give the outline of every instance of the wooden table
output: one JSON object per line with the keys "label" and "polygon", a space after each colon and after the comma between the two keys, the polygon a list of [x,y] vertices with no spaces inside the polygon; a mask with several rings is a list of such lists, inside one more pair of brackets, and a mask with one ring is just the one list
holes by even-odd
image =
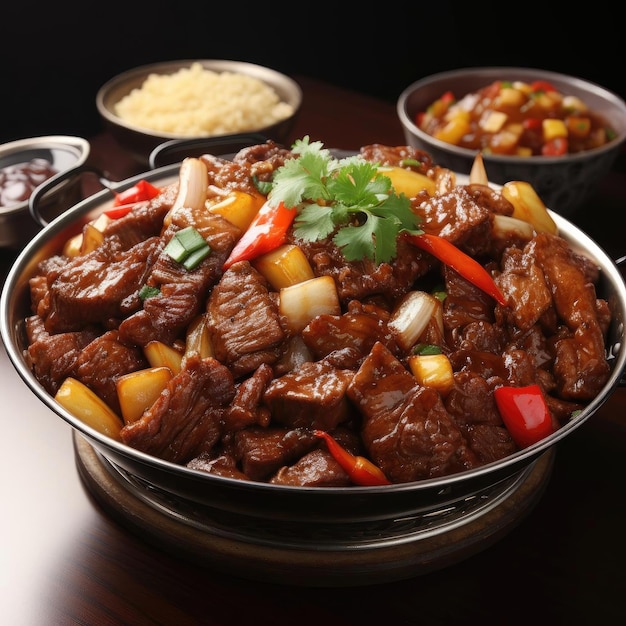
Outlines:
{"label": "wooden table", "polygon": [[[364,587],[315,588],[283,586],[233,577],[156,549],[113,519],[101,508],[78,476],[69,426],[44,409],[17,376],[2,349],[0,353],[0,382],[2,394],[2,433],[0,447],[2,497],[0,575],[1,622],[10,626],[147,624],[270,625],[324,626],[385,623],[390,626],[463,623],[526,624],[538,621],[556,624],[618,624],[626,620],[626,550],[625,527],[626,390],[619,387],[595,415],[556,447],[555,466],[543,496],[523,520],[494,545],[455,565],[407,580]],[[354,149],[368,143],[401,144],[405,141],[392,104],[300,77],[305,102],[292,139],[308,134],[331,147]],[[574,220],[616,258],[626,253],[626,244],[617,226],[620,213],[626,206],[626,170],[622,156],[613,171],[602,182],[596,198]],[[106,169],[117,181],[142,171],[107,134],[91,137],[94,163]],[[1,251],[2,273],[6,272],[14,255]]]}

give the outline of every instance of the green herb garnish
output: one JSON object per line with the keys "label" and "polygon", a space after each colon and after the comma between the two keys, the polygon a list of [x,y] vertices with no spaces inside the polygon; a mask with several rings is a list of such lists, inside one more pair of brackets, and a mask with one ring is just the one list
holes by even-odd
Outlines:
{"label": "green herb garnish", "polygon": [[170,256],[175,261],[184,265],[189,270],[194,269],[210,252],[210,247],[202,235],[194,227],[190,226],[177,231],[164,248],[164,252]]}
{"label": "green herb garnish", "polygon": [[147,285],[143,285],[140,290],[138,294],[141,300],[145,300],[149,298],[155,297],[160,295],[160,290],[156,287]]}
{"label": "green herb garnish", "polygon": [[440,347],[434,344],[425,344],[421,343],[414,346],[412,350],[413,354],[421,356],[441,354],[442,351]]}
{"label": "green herb garnish", "polygon": [[289,208],[298,208],[298,213],[294,223],[294,235],[306,241],[316,241],[333,235],[332,240],[341,249],[347,261],[371,259],[377,264],[391,261],[396,255],[398,234],[404,230],[419,233],[420,217],[411,210],[409,197],[394,192],[390,179],[381,172],[378,165],[369,162],[357,155],[339,159],[334,157],[320,142],[309,142],[309,136],[295,142],[292,149],[298,156],[285,162],[275,173],[269,199],[274,205],[282,202]]}

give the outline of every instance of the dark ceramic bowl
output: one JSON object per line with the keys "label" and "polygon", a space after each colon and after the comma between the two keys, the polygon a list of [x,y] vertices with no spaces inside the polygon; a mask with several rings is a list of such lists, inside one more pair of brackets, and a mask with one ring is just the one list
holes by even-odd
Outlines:
{"label": "dark ceramic bowl", "polygon": [[[206,565],[214,565],[245,577],[283,583],[322,586],[344,586],[376,583],[405,578],[443,567],[490,545],[521,520],[539,498],[549,477],[554,446],[592,417],[621,381],[626,362],[624,327],[626,319],[626,287],[616,264],[586,235],[560,215],[552,214],[562,235],[574,248],[588,255],[602,269],[597,293],[608,300],[613,316],[607,339],[612,371],[606,384],[594,400],[554,434],[502,460],[468,471],[445,477],[379,487],[304,488],[238,480],[215,475],[168,462],[129,447],[94,430],[61,406],[39,383],[25,360],[24,320],[30,313],[29,279],[35,274],[37,263],[59,251],[65,241],[112,204],[113,193],[105,189],[73,207],[43,229],[20,254],[9,273],[0,302],[0,331],[9,359],[29,389],[41,402],[41,410],[69,424],[74,432],[79,467],[102,500],[143,537]],[[118,187],[118,192],[144,178],[160,186],[177,180],[180,164],[170,164],[129,179]]]}
{"label": "dark ceramic bowl", "polygon": [[[58,177],[65,177],[67,173],[81,169],[90,155],[90,146],[87,140],[72,136],[41,136],[17,140],[0,146],[0,169],[30,162],[34,159],[45,159],[57,173]],[[18,203],[0,207],[0,248],[21,248],[42,228],[29,214],[28,198]],[[49,189],[41,201],[41,213],[50,221],[75,204],[82,197],[78,177],[73,177]]]}
{"label": "dark ceramic bowl", "polygon": [[428,76],[411,84],[402,92],[397,101],[397,112],[408,144],[429,152],[437,163],[460,173],[469,174],[476,152],[436,139],[419,128],[415,122],[416,115],[448,90],[452,91],[457,98],[486,86],[496,80],[549,81],[563,94],[578,96],[592,110],[603,115],[617,133],[617,137],[605,146],[579,153],[556,157],[533,156],[523,157],[483,154],[483,158],[489,179],[495,183],[502,184],[514,180],[529,181],[548,207],[562,215],[569,215],[579,209],[590,196],[597,184],[610,170],[626,137],[626,104],[620,97],[598,85],[575,77],[540,69],[512,67],[469,67]]}
{"label": "dark ceramic bowl", "polygon": [[184,68],[189,68],[192,63],[198,62],[206,69],[217,73],[224,72],[243,74],[260,80],[272,88],[277,94],[281,101],[291,105],[293,112],[290,116],[269,126],[243,129],[240,132],[257,132],[280,143],[285,141],[297,118],[302,102],[302,91],[297,82],[286,75],[267,67],[245,62],[228,60],[178,60],[141,66],[122,73],[112,78],[99,89],[96,96],[96,106],[105,126],[122,146],[127,150],[141,163],[147,167],[150,153],[159,145],[165,142],[177,139],[187,139],[191,137],[172,133],[156,131],[139,127],[124,121],[115,113],[115,105],[133,90],[141,87],[150,74],[166,75],[173,74]]}

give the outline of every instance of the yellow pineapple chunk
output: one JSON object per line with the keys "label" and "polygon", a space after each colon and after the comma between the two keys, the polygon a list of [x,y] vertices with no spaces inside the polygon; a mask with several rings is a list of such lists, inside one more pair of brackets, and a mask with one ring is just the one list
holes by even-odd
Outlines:
{"label": "yellow pineapple chunk", "polygon": [[461,140],[471,129],[469,121],[463,117],[457,116],[445,124],[444,127],[435,132],[433,136],[438,139],[447,143],[458,144]]}
{"label": "yellow pineapple chunk", "polygon": [[497,100],[498,106],[503,106],[520,107],[525,102],[526,98],[525,93],[514,87],[502,87],[498,96]]}
{"label": "yellow pineapple chunk", "polygon": [[542,120],[542,135],[545,142],[547,142],[555,138],[568,136],[567,128],[565,123],[562,119],[549,118]]}
{"label": "yellow pineapple chunk", "polygon": [[277,291],[283,288],[314,278],[314,273],[308,260],[301,248],[291,244],[285,244],[255,259],[253,265],[268,281],[273,288]]}
{"label": "yellow pineapple chunk", "polygon": [[491,133],[495,133],[501,130],[508,118],[506,113],[500,111],[488,110],[481,118],[479,123],[484,132]]}
{"label": "yellow pineapple chunk", "polygon": [[409,368],[415,377],[422,386],[434,388],[444,395],[451,390],[454,384],[453,370],[450,362],[447,356],[443,354],[433,354],[429,355],[413,355],[408,357]]}
{"label": "yellow pineapple chunk", "polygon": [[116,387],[123,419],[126,425],[139,419],[147,408],[152,406],[172,377],[172,371],[167,367],[155,367],[129,373],[118,378],[116,382]]}
{"label": "yellow pineapple chunk", "polygon": [[168,367],[174,375],[180,372],[183,356],[182,352],[157,340],[152,340],[144,348],[144,353],[149,363],[153,367]]}
{"label": "yellow pineapple chunk", "polygon": [[391,179],[392,185],[397,194],[402,193],[410,198],[417,196],[420,192],[425,190],[431,197],[436,194],[436,184],[434,180],[423,174],[407,169],[400,167],[394,166],[392,167],[382,167],[378,170],[384,175]]}
{"label": "yellow pineapple chunk", "polygon": [[525,181],[510,181],[505,184],[502,189],[502,195],[513,204],[514,210],[512,217],[518,218],[531,224],[536,231],[556,234],[558,229],[556,224],[550,215],[545,205],[531,184]]}
{"label": "yellow pineapple chunk", "polygon": [[118,415],[94,392],[88,387],[76,379],[68,377],[62,383],[55,396],[55,400],[67,410],[87,425],[99,432],[119,441],[119,433],[123,424]]}
{"label": "yellow pineapple chunk", "polygon": [[229,193],[225,198],[213,204],[208,204],[208,212],[215,214],[220,215],[230,222],[244,231],[246,230],[262,205],[265,201],[264,197],[259,193],[252,194],[236,190]]}

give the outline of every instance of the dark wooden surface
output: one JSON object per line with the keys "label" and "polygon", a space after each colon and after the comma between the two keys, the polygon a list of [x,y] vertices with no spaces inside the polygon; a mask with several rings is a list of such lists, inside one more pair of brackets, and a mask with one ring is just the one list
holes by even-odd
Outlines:
{"label": "dark wooden surface", "polygon": [[[14,372],[3,350],[0,354],[0,386],[2,393],[2,434],[0,438],[1,488],[0,621],[11,626],[150,624],[205,624],[219,626],[249,624],[336,626],[350,624],[427,625],[467,623],[499,624],[618,624],[626,621],[626,508],[625,502],[626,392],[619,387],[594,416],[557,445],[554,469],[542,498],[522,521],[494,545],[455,565],[407,580],[364,587],[330,588],[293,587],[249,581],[196,565],[151,546],[105,513],[82,483],[77,472],[70,428],[40,405]],[[368,143],[404,144],[394,105],[311,80],[299,79],[304,89],[304,106],[292,139],[308,134],[331,147],[353,149]],[[596,197],[572,220],[589,233],[614,259],[626,253],[626,242],[620,227],[626,202],[626,170],[622,156],[614,169],[601,183]],[[91,138],[94,162],[120,180],[142,170],[105,134]],[[12,253],[2,251],[0,258],[3,274],[12,262]]]}

